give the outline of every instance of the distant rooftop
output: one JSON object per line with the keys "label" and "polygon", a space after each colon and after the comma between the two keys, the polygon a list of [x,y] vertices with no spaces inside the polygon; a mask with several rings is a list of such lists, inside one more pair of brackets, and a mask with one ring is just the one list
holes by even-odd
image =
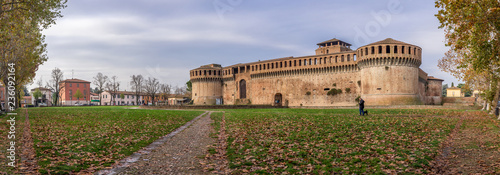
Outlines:
{"label": "distant rooftop", "polygon": [[72,79],[67,79],[63,81],[60,82],[76,83],[91,83],[88,81],[83,80],[79,79],[74,79],[76,78]]}

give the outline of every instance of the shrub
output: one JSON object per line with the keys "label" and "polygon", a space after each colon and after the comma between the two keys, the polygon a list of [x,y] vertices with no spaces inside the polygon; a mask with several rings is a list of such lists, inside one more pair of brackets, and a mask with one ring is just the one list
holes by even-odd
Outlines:
{"label": "shrub", "polygon": [[346,88],[345,91],[346,93],[350,93],[351,88],[350,90],[350,88]]}
{"label": "shrub", "polygon": [[337,94],[341,94],[343,92],[341,91],[343,90],[339,89],[332,88],[331,90],[327,92],[327,95],[332,95],[333,96]]}
{"label": "shrub", "polygon": [[333,83],[333,86],[336,87],[336,83]]}
{"label": "shrub", "polygon": [[307,90],[306,95],[311,95],[311,93],[312,92],[308,91]]}

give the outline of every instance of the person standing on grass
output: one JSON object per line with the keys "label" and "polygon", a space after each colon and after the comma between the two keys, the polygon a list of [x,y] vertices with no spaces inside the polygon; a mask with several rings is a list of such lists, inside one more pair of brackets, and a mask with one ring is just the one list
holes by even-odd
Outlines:
{"label": "person standing on grass", "polygon": [[361,98],[359,98],[359,109],[360,115],[363,115],[364,117],[364,105],[365,101]]}

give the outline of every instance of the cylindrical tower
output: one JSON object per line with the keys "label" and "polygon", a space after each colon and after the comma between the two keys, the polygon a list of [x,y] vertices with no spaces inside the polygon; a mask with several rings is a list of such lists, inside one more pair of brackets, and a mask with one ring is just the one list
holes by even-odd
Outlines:
{"label": "cylindrical tower", "polygon": [[198,68],[190,71],[190,78],[192,85],[192,99],[195,105],[209,105],[222,104],[222,69],[221,65],[217,64],[211,64],[209,65],[205,65]]}
{"label": "cylindrical tower", "polygon": [[416,46],[389,38],[384,40],[363,46],[357,49],[358,61],[358,67],[360,68],[361,88],[361,97],[365,100],[367,105],[402,105],[423,104],[418,96],[419,68],[421,64],[421,48]]}

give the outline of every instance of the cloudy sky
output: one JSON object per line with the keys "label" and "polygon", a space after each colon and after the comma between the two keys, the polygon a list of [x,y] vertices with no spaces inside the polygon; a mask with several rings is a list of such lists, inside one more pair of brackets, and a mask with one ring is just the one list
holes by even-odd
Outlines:
{"label": "cloudy sky", "polygon": [[77,78],[89,81],[99,72],[109,76],[116,75],[121,83],[120,90],[129,89],[130,75],[141,74],[146,77],[157,77],[161,82],[182,87],[189,79],[189,70],[206,64],[217,63],[223,66],[283,57],[313,55],[318,43],[335,37],[352,44],[352,49],[387,38],[391,38],[423,47],[423,55],[421,68],[430,75],[444,79],[445,83],[458,82],[452,76],[439,70],[437,64],[448,48],[444,46],[444,33],[434,15],[437,11],[432,0],[366,0],[362,1],[328,0],[294,1],[288,0],[194,0],[70,0],[63,12],[64,17],[57,20],[57,24],[45,31],[49,60],[41,66],[37,72],[35,83],[41,78],[45,82],[49,80],[51,70],[58,66],[64,73],[64,78]]}

